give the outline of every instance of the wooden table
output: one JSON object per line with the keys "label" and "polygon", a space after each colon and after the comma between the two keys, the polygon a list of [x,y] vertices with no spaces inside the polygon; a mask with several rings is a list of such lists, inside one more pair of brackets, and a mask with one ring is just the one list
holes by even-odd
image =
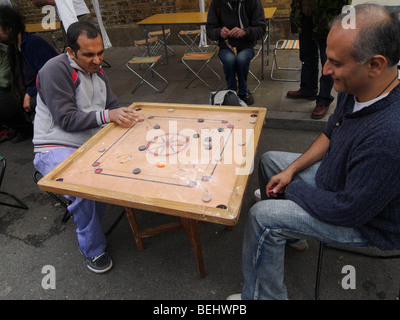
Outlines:
{"label": "wooden table", "polygon": [[156,14],[136,23],[142,26],[144,30],[146,42],[147,40],[147,34],[148,32],[147,27],[156,26],[161,26],[163,34],[164,45],[166,60],[168,64],[168,54],[164,27],[167,25],[193,25],[193,24],[201,26],[207,24],[207,12],[183,12],[179,13],[166,13]]}
{"label": "wooden table", "polygon": [[55,32],[61,30],[61,23],[58,21],[57,20],[55,29],[44,29],[42,23],[26,24],[26,32],[33,33],[49,33],[50,31],[52,38],[52,42],[56,49],[58,53],[61,53],[61,50],[58,44],[58,42],[55,36]]}
{"label": "wooden table", "polygon": [[[182,228],[185,230],[196,258],[197,267],[200,277],[204,277],[205,272],[198,230],[198,222],[209,222],[232,226],[238,221],[241,206],[249,175],[253,169],[253,161],[266,113],[266,108],[236,107],[154,103],[135,103],[129,106],[139,112],[139,120],[129,129],[123,128],[112,123],[102,129],[37,183],[42,190],[115,204],[124,207],[139,250],[143,250],[142,238],[148,236]],[[133,208],[180,217],[178,222],[141,230],[138,226]]]}

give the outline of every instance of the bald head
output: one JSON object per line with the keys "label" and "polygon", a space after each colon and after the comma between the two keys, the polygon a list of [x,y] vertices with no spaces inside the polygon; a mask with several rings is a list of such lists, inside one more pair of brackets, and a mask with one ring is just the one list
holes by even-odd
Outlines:
{"label": "bald head", "polygon": [[[346,29],[347,32],[355,32],[354,39],[351,50],[351,54],[358,64],[363,64],[369,60],[373,56],[378,54],[383,55],[387,59],[388,67],[392,67],[396,66],[400,59],[400,31],[399,10],[397,10],[375,4],[362,4],[354,7],[355,17],[355,29]],[[342,13],[332,22],[332,28],[343,28],[342,21],[347,18],[348,13]]]}

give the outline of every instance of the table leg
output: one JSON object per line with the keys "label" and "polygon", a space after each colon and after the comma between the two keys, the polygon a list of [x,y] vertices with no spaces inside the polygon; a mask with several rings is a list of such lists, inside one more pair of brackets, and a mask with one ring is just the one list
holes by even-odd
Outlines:
{"label": "table leg", "polygon": [[125,209],[128,219],[129,222],[134,235],[135,240],[137,244],[138,249],[140,250],[144,250],[144,246],[141,237],[137,222],[132,208],[125,207]]}
{"label": "table leg", "polygon": [[185,231],[196,259],[197,268],[199,273],[200,278],[205,278],[205,270],[201,247],[199,234],[198,227],[199,222],[195,220],[186,218],[180,218],[180,221],[165,224],[140,230],[133,210],[132,208],[125,207],[125,209],[136,243],[139,250],[144,250],[144,246],[142,240],[142,238],[153,236],[159,234],[176,230],[183,228]]}
{"label": "table leg", "polygon": [[205,269],[204,264],[201,247],[199,234],[198,229],[198,224],[196,220],[184,218],[181,218],[181,222],[185,230],[187,236],[189,240],[196,259],[197,267],[199,274],[200,278],[204,278],[205,276]]}

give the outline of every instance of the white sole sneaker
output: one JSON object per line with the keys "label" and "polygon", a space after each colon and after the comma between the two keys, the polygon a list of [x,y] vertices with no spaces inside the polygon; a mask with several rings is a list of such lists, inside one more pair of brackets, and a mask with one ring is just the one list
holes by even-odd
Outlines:
{"label": "white sole sneaker", "polygon": [[230,295],[225,299],[227,300],[242,300],[241,297],[241,293],[237,293],[239,294],[234,294]]}

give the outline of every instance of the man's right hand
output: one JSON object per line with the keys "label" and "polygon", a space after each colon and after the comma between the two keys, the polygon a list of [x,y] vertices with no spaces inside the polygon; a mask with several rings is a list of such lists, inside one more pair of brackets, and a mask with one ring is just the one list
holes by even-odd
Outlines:
{"label": "man's right hand", "polygon": [[114,122],[121,126],[125,128],[129,128],[130,127],[136,122],[139,115],[133,110],[129,108],[125,107],[120,107],[120,108],[109,110],[109,113],[110,121]]}
{"label": "man's right hand", "polygon": [[230,30],[225,27],[224,26],[221,30],[220,34],[223,39],[224,39],[228,38],[230,34]]}

